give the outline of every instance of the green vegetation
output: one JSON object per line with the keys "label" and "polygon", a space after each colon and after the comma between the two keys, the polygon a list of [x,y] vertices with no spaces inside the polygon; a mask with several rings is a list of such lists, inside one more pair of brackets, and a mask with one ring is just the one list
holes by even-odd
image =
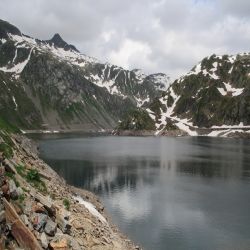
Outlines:
{"label": "green vegetation", "polygon": [[26,177],[26,179],[30,182],[39,182],[40,180],[40,175],[38,171],[34,169],[30,169],[27,174]]}
{"label": "green vegetation", "polygon": [[18,200],[20,204],[20,205],[24,205],[24,201],[26,197],[25,194],[21,194],[20,196],[19,194]]}
{"label": "green vegetation", "polygon": [[[47,193],[47,188],[45,183],[43,182],[39,173],[36,169],[31,169],[27,170],[26,166],[20,164],[14,167],[16,168],[18,174],[27,180],[28,184],[29,182],[31,186],[35,187],[39,191],[43,193]],[[13,179],[16,177],[12,176],[10,177]],[[28,191],[24,189],[25,193],[26,192]]]}
{"label": "green vegetation", "polygon": [[65,198],[63,201],[63,204],[66,210],[69,210],[70,206],[70,201],[69,200]]}
{"label": "green vegetation", "polygon": [[178,127],[174,124],[173,123],[170,119],[167,119],[167,125],[165,126],[165,130],[168,130],[169,131],[178,129]]}
{"label": "green vegetation", "polygon": [[9,178],[14,179],[14,174],[10,172],[5,172],[5,176]]}
{"label": "green vegetation", "polygon": [[19,187],[20,185],[20,184],[16,179],[15,175],[13,173],[9,172],[5,172],[5,176],[11,179],[15,182],[16,186]]}
{"label": "green vegetation", "polygon": [[20,176],[25,177],[25,170],[26,172],[25,166],[21,165],[18,165],[14,168],[16,168],[17,172]]}
{"label": "green vegetation", "polygon": [[11,147],[12,146],[7,145],[9,144],[4,143],[0,143],[0,152],[2,152],[4,157],[6,157],[8,159],[12,157],[13,157],[13,151]]}
{"label": "green vegetation", "polygon": [[155,127],[154,122],[150,117],[146,111],[141,109],[137,109],[139,110],[133,110],[127,113],[125,117],[121,123],[119,124],[117,129],[120,130],[155,130]]}
{"label": "green vegetation", "polygon": [[41,192],[43,193],[47,193],[47,188],[45,184],[41,179],[40,175],[38,171],[34,169],[29,169],[31,170],[28,170],[26,177],[26,179],[30,184]]}
{"label": "green vegetation", "polygon": [[9,123],[0,117],[0,129],[4,130],[8,132],[18,133],[20,130],[15,126]]}

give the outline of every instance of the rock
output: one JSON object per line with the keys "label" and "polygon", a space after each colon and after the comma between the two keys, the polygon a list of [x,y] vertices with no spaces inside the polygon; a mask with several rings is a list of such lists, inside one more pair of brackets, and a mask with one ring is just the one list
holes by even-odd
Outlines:
{"label": "rock", "polygon": [[[3,152],[0,152],[0,161],[1,163],[4,159]],[[0,139],[0,143],[4,142],[1,137]]]}
{"label": "rock", "polygon": [[16,189],[18,196],[24,195],[22,194],[24,193],[22,188],[20,187],[19,187]]}
{"label": "rock", "polygon": [[57,242],[52,242],[49,244],[52,250],[67,250],[68,248],[68,244],[67,239],[64,238],[62,239]]}
{"label": "rock", "polygon": [[0,167],[0,187],[4,184],[5,180],[5,168],[4,167]]}
{"label": "rock", "polygon": [[16,190],[10,193],[10,198],[14,200],[17,200],[18,198],[18,194]]}
{"label": "rock", "polygon": [[56,210],[53,204],[52,200],[48,195],[47,197],[41,194],[34,189],[33,188],[30,192],[30,194],[35,200],[40,202],[46,209],[48,212],[50,216],[55,216],[56,212]]}
{"label": "rock", "polygon": [[102,245],[101,241],[88,234],[86,236],[86,243],[90,250],[93,246],[99,245]]}
{"label": "rock", "polygon": [[74,239],[73,238],[72,236],[70,239],[70,244],[69,244],[71,248],[71,249],[76,250],[82,249],[81,248],[78,242]]}
{"label": "rock", "polygon": [[50,236],[54,236],[56,232],[57,228],[57,224],[54,222],[49,218],[47,221],[46,225],[44,230],[46,234],[48,234]]}
{"label": "rock", "polygon": [[82,222],[78,220],[74,220],[72,223],[75,229],[76,228],[78,230],[84,230],[84,226]]}
{"label": "rock", "polygon": [[61,208],[58,213],[59,213],[61,217],[62,217],[66,220],[69,220],[69,218],[71,214],[70,212],[66,210]]}
{"label": "rock", "polygon": [[8,182],[5,181],[4,184],[3,184],[1,189],[4,197],[7,199],[9,198],[9,186]]}
{"label": "rock", "polygon": [[46,249],[48,248],[48,241],[45,233],[44,232],[42,233],[40,238],[42,247]]}
{"label": "rock", "polygon": [[60,209],[56,215],[56,221],[59,227],[62,231],[64,233],[69,233],[71,228],[71,224],[70,226],[69,221],[70,212],[69,212],[64,209]]}
{"label": "rock", "polygon": [[24,212],[27,216],[31,216],[30,215],[32,211],[32,202],[29,200],[27,200],[25,204],[24,211]]}
{"label": "rock", "polygon": [[9,182],[9,188],[10,192],[12,192],[16,190],[17,188],[15,183],[14,180],[10,179]]}
{"label": "rock", "polygon": [[24,214],[23,213],[20,217],[23,222],[26,226],[28,226],[30,222],[29,223],[28,217]]}
{"label": "rock", "polygon": [[42,232],[47,222],[48,218],[49,217],[45,214],[39,213],[33,213],[31,217],[31,219],[33,226],[34,229],[40,232]]}
{"label": "rock", "polygon": [[56,221],[59,227],[62,231],[64,233],[69,233],[71,228],[71,224],[70,226],[69,222],[59,215],[56,217]]}
{"label": "rock", "polygon": [[22,210],[19,204],[15,203],[12,203],[12,205],[14,208],[17,214],[20,215],[22,214]]}
{"label": "rock", "polygon": [[9,190],[11,199],[15,200],[19,198],[18,197],[17,188],[15,183],[11,178],[9,181]]}
{"label": "rock", "polygon": [[112,241],[108,239],[104,236],[103,235],[102,240],[108,244],[112,243],[110,242]]}
{"label": "rock", "polygon": [[77,239],[79,245],[82,246],[84,246],[84,241],[80,238]]}
{"label": "rock", "polygon": [[32,211],[36,213],[46,213],[46,209],[44,208],[42,204],[38,203],[34,203],[32,206]]}
{"label": "rock", "polygon": [[6,220],[4,219],[6,218],[5,215],[5,211],[0,211],[0,223],[1,223]]}

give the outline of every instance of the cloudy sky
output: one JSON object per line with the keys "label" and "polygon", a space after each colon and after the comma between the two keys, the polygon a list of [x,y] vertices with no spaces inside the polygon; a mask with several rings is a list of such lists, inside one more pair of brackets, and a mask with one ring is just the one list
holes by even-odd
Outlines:
{"label": "cloudy sky", "polygon": [[64,40],[75,45],[80,51],[88,55],[93,56],[105,62],[107,61],[124,67],[128,69],[139,68],[143,69],[146,73],[163,72],[175,78],[188,71],[204,57],[214,53],[219,54],[245,52],[250,50],[250,0],[244,0],[126,0],[21,0],[0,0],[0,18],[15,24],[24,33],[40,39],[48,39],[55,33],[60,33]]}

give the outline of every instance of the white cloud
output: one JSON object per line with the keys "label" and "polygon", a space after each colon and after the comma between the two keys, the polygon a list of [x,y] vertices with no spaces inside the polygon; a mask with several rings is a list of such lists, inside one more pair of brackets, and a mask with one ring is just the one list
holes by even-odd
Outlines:
{"label": "white cloud", "polygon": [[84,53],[104,61],[108,61],[130,69],[135,68],[143,68],[147,73],[160,72],[165,72],[174,78],[186,72],[204,57],[214,53],[225,54],[235,53],[249,50],[250,32],[250,2],[246,0],[138,0],[131,1],[113,0],[76,0],[72,1],[64,0],[2,0],[0,12],[1,18],[6,20],[18,26],[22,32],[41,39],[48,39],[55,33],[60,33],[65,40],[75,45]]}
{"label": "white cloud", "polygon": [[146,60],[147,64],[150,64],[147,66],[150,66],[151,62],[147,62],[148,60],[148,56],[150,55],[151,51],[150,47],[146,44],[138,41],[134,41],[129,39],[125,39],[118,50],[112,50],[110,54],[108,59],[117,65],[122,65],[126,68],[130,68],[131,67],[136,68],[140,63],[142,61]]}

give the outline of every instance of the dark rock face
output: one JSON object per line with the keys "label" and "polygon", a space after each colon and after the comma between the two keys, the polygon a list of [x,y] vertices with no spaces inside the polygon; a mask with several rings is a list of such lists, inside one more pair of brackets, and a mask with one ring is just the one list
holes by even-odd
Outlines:
{"label": "dark rock face", "polygon": [[250,124],[250,79],[249,75],[250,71],[250,54],[242,54],[235,56],[221,56],[221,57],[213,55],[210,57],[203,59],[200,65],[195,67],[196,71],[198,66],[201,69],[194,74],[191,72],[187,75],[173,83],[172,87],[180,97],[177,102],[174,110],[176,116],[188,118],[198,127],[210,127],[214,125],[237,125],[242,122],[245,126]]}
{"label": "dark rock face", "polygon": [[3,34],[11,32],[17,36],[10,35],[0,41],[0,117],[5,121],[22,129],[77,130],[90,130],[113,129],[128,110],[134,109],[138,106],[143,106],[162,94],[162,88],[169,80],[165,74],[158,74],[147,76],[137,70],[130,71],[114,65],[100,63],[95,59],[82,54],[73,46],[66,43],[58,33],[50,40],[42,41],[23,35],[13,26],[3,21]]}
{"label": "dark rock face", "polygon": [[79,52],[75,47],[75,46],[67,44],[61,37],[58,33],[56,33],[51,40],[46,41],[51,45],[53,44],[55,46],[59,48],[62,48],[66,50],[71,50],[69,49]]}
{"label": "dark rock face", "polygon": [[0,38],[2,38],[7,39],[8,37],[8,33],[10,33],[16,35],[21,35],[21,33],[18,28],[17,28],[11,24],[5,21],[0,19]]}

